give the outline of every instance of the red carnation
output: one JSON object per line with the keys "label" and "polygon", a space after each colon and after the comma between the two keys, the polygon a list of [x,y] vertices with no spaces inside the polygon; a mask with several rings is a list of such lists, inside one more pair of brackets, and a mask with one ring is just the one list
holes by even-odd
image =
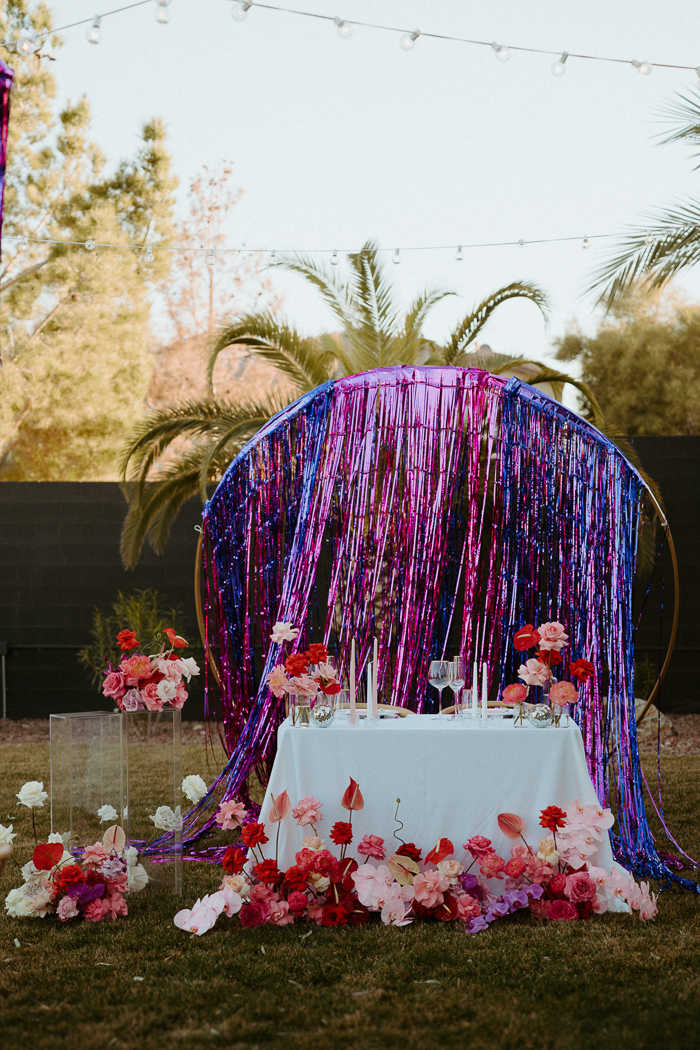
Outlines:
{"label": "red carnation", "polygon": [[222,865],[224,869],[228,874],[233,875],[240,873],[243,869],[246,858],[242,851],[233,847],[229,847],[225,852],[222,859]]}
{"label": "red carnation", "polygon": [[324,662],[328,659],[328,649],[324,644],[318,643],[312,643],[308,648],[306,655],[308,658],[309,663],[317,665]]}
{"label": "red carnation", "polygon": [[557,806],[550,806],[541,811],[540,826],[554,832],[558,829],[565,826],[567,822],[566,817],[566,813]]}
{"label": "red carnation", "polygon": [[298,866],[292,866],[286,870],[284,878],[285,885],[294,891],[301,891],[306,887],[307,879],[307,872]]}
{"label": "red carnation", "polygon": [[519,651],[524,651],[539,645],[540,639],[539,631],[531,624],[527,624],[514,634],[513,642],[514,648]]}
{"label": "red carnation", "polygon": [[252,847],[269,842],[269,838],[265,835],[264,824],[252,822],[243,826],[241,830],[241,837],[243,841],[247,846]]}
{"label": "red carnation", "polygon": [[352,824],[344,821],[337,821],[332,827],[329,834],[332,841],[337,845],[346,845],[351,843],[353,838]]}
{"label": "red carnation", "polygon": [[136,634],[133,631],[125,629],[118,633],[116,640],[123,652],[136,648],[139,644]]}
{"label": "red carnation", "polygon": [[337,904],[328,904],[323,907],[321,921],[323,926],[331,927],[347,923],[347,914],[341,906]]}
{"label": "red carnation", "polygon": [[53,877],[53,882],[57,890],[65,893],[70,887],[76,883],[82,883],[86,882],[86,875],[78,865],[68,865],[55,873]]}
{"label": "red carnation", "polygon": [[306,653],[296,653],[289,656],[285,663],[285,669],[290,676],[295,677],[300,675],[308,671],[309,661]]}
{"label": "red carnation", "polygon": [[561,655],[555,648],[550,650],[538,650],[536,653],[536,658],[548,666],[555,666],[561,663]]}
{"label": "red carnation", "polygon": [[396,856],[404,856],[409,858],[418,863],[421,859],[421,851],[414,843],[410,842],[401,845],[396,851]]}
{"label": "red carnation", "polygon": [[581,658],[576,661],[571,663],[569,668],[571,675],[582,683],[586,681],[594,675],[594,667],[592,663],[585,659]]}
{"label": "red carnation", "polygon": [[260,882],[273,886],[278,885],[282,880],[285,874],[277,867],[275,860],[265,860],[255,866],[254,870]]}

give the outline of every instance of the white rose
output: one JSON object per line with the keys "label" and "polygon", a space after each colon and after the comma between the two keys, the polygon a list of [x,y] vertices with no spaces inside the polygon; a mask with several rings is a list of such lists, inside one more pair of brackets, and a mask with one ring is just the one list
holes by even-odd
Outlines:
{"label": "white rose", "polygon": [[5,907],[8,912],[9,917],[15,918],[24,917],[38,917],[38,913],[34,911],[31,900],[23,894],[21,889],[13,889],[8,894],[5,900]]}
{"label": "white rose", "polygon": [[44,888],[38,891],[34,896],[32,900],[32,907],[35,914],[39,917],[44,918],[49,912],[52,900],[52,893],[48,890]]}
{"label": "white rose", "polygon": [[124,859],[126,860],[128,868],[136,865],[138,861],[138,851],[136,847],[130,846],[124,850]]}
{"label": "white rose", "polygon": [[70,846],[71,835],[69,831],[65,833],[51,833],[48,837],[47,841],[50,843],[58,843],[63,845],[66,851]]}
{"label": "white rose", "polygon": [[196,803],[207,793],[207,787],[205,781],[198,775],[188,775],[183,779],[182,786],[182,792],[191,802]]}
{"label": "white rose", "polygon": [[200,670],[194,658],[191,657],[187,658],[181,658],[180,662],[185,668],[184,673],[189,683],[192,676],[200,675]]}
{"label": "white rose", "polygon": [[444,860],[437,864],[437,868],[443,875],[449,879],[451,884],[454,885],[457,883],[458,877],[464,870],[462,865],[457,860]]}
{"label": "white rose", "polygon": [[43,808],[44,801],[48,798],[48,793],[44,791],[44,786],[43,782],[31,781],[24,784],[16,796],[19,799],[20,803],[28,808]]}
{"label": "white rose", "polygon": [[330,878],[319,873],[312,873],[308,879],[309,882],[316,893],[321,893],[325,892],[330,884]]}
{"label": "white rose", "polygon": [[131,893],[137,893],[144,889],[150,879],[145,869],[142,865],[137,863],[128,867],[128,888]]}
{"label": "white rose", "polygon": [[169,806],[162,806],[157,808],[156,813],[149,816],[156,828],[167,832],[171,832],[180,828],[181,824],[180,809],[179,805],[174,812]]}
{"label": "white rose", "polygon": [[247,898],[252,887],[244,875],[239,873],[235,875],[225,877],[221,886],[226,885],[234,892],[243,898]]}
{"label": "white rose", "polygon": [[100,822],[108,822],[118,820],[117,812],[112,805],[102,805],[97,811],[97,815],[100,819]]}
{"label": "white rose", "polygon": [[18,833],[14,833],[12,824],[6,827],[0,824],[0,844],[9,843],[10,845]]}
{"label": "white rose", "polygon": [[164,678],[157,684],[156,691],[159,698],[164,701],[169,701],[175,697],[177,690],[177,686],[175,682],[168,678]]}

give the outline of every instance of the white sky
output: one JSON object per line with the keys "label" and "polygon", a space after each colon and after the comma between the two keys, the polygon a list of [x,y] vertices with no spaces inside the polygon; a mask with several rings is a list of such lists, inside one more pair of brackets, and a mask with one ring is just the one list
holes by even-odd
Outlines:
{"label": "white sky", "polygon": [[[155,3],[104,20],[102,44],[88,45],[83,27],[67,31],[54,69],[61,99],[87,93],[92,107],[94,136],[111,161],[134,153],[140,124],[155,114],[165,119],[181,188],[202,166],[230,159],[246,196],[236,210],[230,243],[273,248],[355,248],[372,235],[387,248],[614,232],[658,206],[695,192],[697,180],[687,146],[657,146],[660,109],[678,92],[695,88],[695,74],[656,68],[646,77],[628,66],[569,59],[564,77],[551,76],[552,57],[514,52],[509,62],[499,63],[490,49],[420,38],[410,53],[400,50],[397,34],[357,28],[350,40],[341,40],[331,24],[253,7],[244,23],[231,19],[231,0],[171,0],[169,25],[155,24]],[[294,6],[327,14],[507,43],[693,66],[700,64],[700,6],[688,0],[380,0],[295,0]],[[580,243],[466,250],[463,263],[454,261],[454,251],[402,253],[401,265],[390,269],[405,302],[426,286],[448,287],[459,294],[436,307],[426,333],[441,339],[482,296],[515,279],[535,280],[552,298],[552,320],[546,329],[536,307],[522,302],[503,305],[480,338],[496,350],[542,357],[573,316],[586,328],[593,320],[593,302],[584,296],[587,274],[607,253],[599,241],[584,252]],[[319,297],[300,279],[274,270],[274,280],[286,297],[286,312],[297,326],[310,334],[335,325]],[[98,0],[52,0],[58,26],[95,13]],[[685,277],[682,284],[693,298],[700,298],[698,273]]]}

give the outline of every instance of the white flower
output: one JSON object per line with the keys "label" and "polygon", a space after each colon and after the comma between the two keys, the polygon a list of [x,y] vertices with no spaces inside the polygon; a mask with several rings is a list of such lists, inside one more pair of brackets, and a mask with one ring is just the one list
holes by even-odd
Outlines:
{"label": "white flower", "polygon": [[9,843],[10,845],[18,833],[14,833],[12,824],[6,827],[0,824],[0,844]]}
{"label": "white flower", "polygon": [[169,806],[162,806],[157,808],[156,813],[149,816],[156,828],[167,832],[171,832],[180,828],[181,824],[180,807],[176,807],[175,813]]}
{"label": "white flower", "polygon": [[100,819],[100,822],[106,822],[118,820],[117,812],[112,805],[102,805],[97,811],[97,815]]}
{"label": "white flower", "polygon": [[66,851],[70,846],[71,835],[70,831],[65,833],[51,833],[48,837],[47,841],[50,843],[61,843]]}
{"label": "white flower", "polygon": [[135,864],[128,867],[128,886],[131,893],[139,892],[144,889],[149,880],[149,877],[144,867],[140,864]]}
{"label": "white flower", "polygon": [[299,633],[299,629],[295,628],[289,623],[280,621],[275,623],[273,626],[271,637],[272,642],[280,644],[286,641],[293,641]]}
{"label": "white flower", "polygon": [[27,885],[32,886],[43,884],[48,872],[36,869],[34,863],[30,860],[24,864],[21,869],[22,875]]}
{"label": "white flower", "polygon": [[21,889],[13,889],[8,894],[5,900],[5,907],[8,912],[9,917],[15,918],[24,917],[38,917],[38,913],[34,909],[31,900],[26,897]]}
{"label": "white flower", "polygon": [[43,782],[31,781],[24,784],[16,796],[19,799],[20,803],[28,808],[43,808],[44,801],[48,798],[48,793],[44,791],[44,786]]}
{"label": "white flower", "polygon": [[189,683],[192,676],[199,675],[200,670],[194,658],[190,657],[188,658],[180,658],[179,662],[185,670],[181,671]]}
{"label": "white flower", "polygon": [[168,678],[164,678],[157,685],[156,691],[159,698],[164,701],[169,701],[173,699],[177,692],[177,686],[175,682]]}
{"label": "white flower", "polygon": [[191,802],[196,803],[207,793],[207,787],[205,781],[198,775],[188,775],[183,779],[182,786],[182,792]]}
{"label": "white flower", "polygon": [[251,885],[243,874],[240,873],[235,875],[225,877],[222,883],[222,889],[225,884],[229,889],[243,898],[247,898],[251,889]]}

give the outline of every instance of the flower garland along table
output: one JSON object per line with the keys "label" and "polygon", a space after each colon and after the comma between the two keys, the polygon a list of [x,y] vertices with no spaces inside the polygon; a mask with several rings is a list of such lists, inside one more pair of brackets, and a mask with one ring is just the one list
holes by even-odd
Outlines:
{"label": "flower garland along table", "polygon": [[[279,727],[277,752],[261,814],[268,813],[272,798],[286,791],[293,800],[311,796],[325,800],[324,817],[319,836],[345,816],[340,801],[350,776],[360,784],[366,802],[356,819],[355,835],[374,834],[399,847],[394,835],[418,843],[433,843],[442,835],[461,845],[465,836],[484,835],[493,840],[496,852],[509,857],[510,843],[497,829],[497,815],[504,811],[519,813],[524,818],[526,834],[536,843],[541,810],[555,801],[561,805],[570,800],[600,805],[588,773],[580,729],[572,722],[568,728],[514,728],[512,722],[499,717],[465,722],[463,727],[447,716],[411,715],[405,718],[382,718],[376,727],[352,726],[341,715],[329,729],[295,728],[287,720]],[[281,868],[291,867],[309,829],[284,820],[280,827],[278,862]],[[590,864],[610,869],[613,857],[608,834],[603,831],[601,839],[591,843]],[[393,820],[400,797],[399,823]]]}

